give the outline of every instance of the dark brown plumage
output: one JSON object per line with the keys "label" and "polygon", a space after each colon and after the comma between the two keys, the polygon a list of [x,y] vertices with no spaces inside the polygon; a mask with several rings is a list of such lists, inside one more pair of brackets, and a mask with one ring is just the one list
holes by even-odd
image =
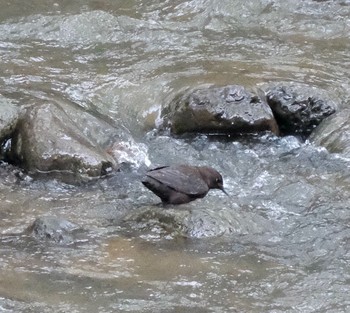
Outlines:
{"label": "dark brown plumage", "polygon": [[210,167],[204,167],[184,165],[175,165],[173,166],[165,166],[156,168],[148,171],[142,181],[143,184],[160,198],[164,204],[181,204],[190,202],[198,198],[202,198],[207,194],[210,189],[220,189],[226,194],[227,194],[224,189],[222,176],[214,169]]}

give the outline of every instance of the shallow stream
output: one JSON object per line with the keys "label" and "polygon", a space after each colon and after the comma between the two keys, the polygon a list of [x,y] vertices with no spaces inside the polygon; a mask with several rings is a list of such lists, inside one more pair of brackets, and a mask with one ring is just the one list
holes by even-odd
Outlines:
{"label": "shallow stream", "polygon": [[[247,138],[209,138],[205,136],[177,139],[154,131],[160,108],[184,88],[213,84],[218,85],[237,84],[252,88],[262,87],[271,83],[296,83],[319,88],[335,99],[341,109],[349,105],[350,91],[350,2],[346,0],[332,1],[259,0],[127,1],[98,0],[62,1],[0,1],[0,93],[25,105],[49,99],[67,99],[87,110],[106,117],[131,133],[136,142],[147,145],[149,160],[153,165],[179,163],[211,165],[222,173],[229,197],[218,191],[212,191],[203,199],[181,206],[195,222],[187,236],[177,235],[155,224],[152,228],[123,222],[126,215],[156,204],[160,201],[139,182],[140,171],[125,170],[106,178],[80,186],[73,186],[50,180],[26,178],[20,181],[13,173],[13,169],[2,164],[0,171],[0,312],[7,312],[338,312],[350,312],[350,270],[350,160],[293,137],[279,138],[271,134],[254,135]],[[62,217],[81,226],[84,230],[73,243],[64,245],[36,240],[22,232],[39,216],[47,215]]]}

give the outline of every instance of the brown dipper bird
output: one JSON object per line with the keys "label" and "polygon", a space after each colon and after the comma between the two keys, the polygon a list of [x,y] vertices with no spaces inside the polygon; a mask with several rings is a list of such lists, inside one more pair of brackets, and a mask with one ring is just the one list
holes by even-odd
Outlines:
{"label": "brown dipper bird", "polygon": [[146,175],[142,180],[142,183],[162,200],[163,204],[185,204],[198,198],[202,198],[207,194],[210,189],[220,189],[227,195],[228,195],[224,189],[222,176],[214,169],[210,167],[204,167],[184,165],[176,165],[172,166],[164,166],[149,170]]}

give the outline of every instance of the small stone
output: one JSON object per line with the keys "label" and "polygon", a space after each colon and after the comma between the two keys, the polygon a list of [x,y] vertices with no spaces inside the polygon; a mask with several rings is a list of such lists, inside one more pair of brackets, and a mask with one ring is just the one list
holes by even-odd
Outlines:
{"label": "small stone", "polygon": [[30,227],[28,227],[27,232],[35,238],[40,241],[49,241],[62,244],[68,244],[74,242],[74,232],[81,228],[79,226],[65,219],[52,216],[44,216],[36,219]]}

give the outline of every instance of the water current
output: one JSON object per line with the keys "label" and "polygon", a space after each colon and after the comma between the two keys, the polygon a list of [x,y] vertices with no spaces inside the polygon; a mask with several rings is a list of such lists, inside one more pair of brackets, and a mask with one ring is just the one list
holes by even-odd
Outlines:
{"label": "water current", "polygon": [[[204,136],[180,139],[156,132],[160,109],[182,89],[210,84],[219,85],[237,84],[252,88],[261,88],[271,83],[290,83],[317,87],[333,98],[341,110],[349,105],[350,97],[350,2],[346,0],[315,1],[275,0],[163,0],[142,0],[12,1],[0,0],[0,94],[13,98],[24,106],[49,99],[68,99],[84,109],[91,110],[116,122],[131,133],[135,141],[147,147],[149,160],[153,165],[179,163],[211,165],[222,173],[229,197],[212,190],[207,197],[184,206],[181,210],[189,211],[191,219],[202,222],[185,237],[167,233],[157,225],[152,228],[120,223],[125,215],[147,205],[156,204],[159,200],[139,183],[139,173],[125,172],[81,186],[73,186],[49,179],[16,179],[12,169],[2,164],[0,175],[0,312],[7,312],[332,312],[350,312],[350,210],[350,160],[292,136],[280,138],[268,133],[229,140]],[[47,215],[60,216],[81,226],[85,230],[74,243],[65,245],[37,241],[23,232],[37,217]],[[215,225],[205,222],[214,218]]]}

